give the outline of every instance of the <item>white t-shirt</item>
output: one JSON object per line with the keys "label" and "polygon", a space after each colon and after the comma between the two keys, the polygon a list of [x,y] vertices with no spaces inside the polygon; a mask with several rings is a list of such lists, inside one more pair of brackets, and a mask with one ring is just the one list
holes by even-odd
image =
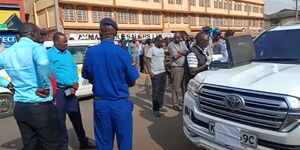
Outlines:
{"label": "white t-shirt", "polygon": [[158,75],[156,74],[164,73],[165,71],[165,66],[164,62],[165,58],[164,49],[162,48],[158,48],[154,46],[152,47],[147,51],[146,56],[146,57],[151,59],[151,70],[153,74]]}

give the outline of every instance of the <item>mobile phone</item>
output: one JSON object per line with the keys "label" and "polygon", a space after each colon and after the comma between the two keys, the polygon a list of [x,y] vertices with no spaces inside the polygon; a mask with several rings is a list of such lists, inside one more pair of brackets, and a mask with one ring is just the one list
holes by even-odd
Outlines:
{"label": "mobile phone", "polygon": [[68,89],[64,91],[65,95],[68,96],[72,95],[71,91],[72,90]]}

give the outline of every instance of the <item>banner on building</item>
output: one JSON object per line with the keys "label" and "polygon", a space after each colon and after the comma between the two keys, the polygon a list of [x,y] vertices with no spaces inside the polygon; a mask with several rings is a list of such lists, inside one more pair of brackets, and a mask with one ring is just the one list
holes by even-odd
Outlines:
{"label": "banner on building", "polygon": [[[125,35],[125,39],[130,40],[134,38],[138,39],[136,40],[141,40],[152,39],[156,37],[157,36],[161,35],[163,38],[168,37],[173,37],[174,33],[123,33]],[[70,34],[69,38],[75,40],[100,40],[100,38],[99,34],[89,33],[83,33],[79,34]],[[121,38],[122,33],[118,33],[115,39],[116,40],[120,40]]]}

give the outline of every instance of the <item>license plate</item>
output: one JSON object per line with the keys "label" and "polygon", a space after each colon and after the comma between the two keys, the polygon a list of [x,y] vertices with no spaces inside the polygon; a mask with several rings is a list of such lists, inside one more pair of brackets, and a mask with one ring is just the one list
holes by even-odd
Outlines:
{"label": "license plate", "polygon": [[[244,145],[255,148],[257,147],[257,136],[253,134],[240,130],[240,142],[243,146]],[[210,122],[209,125],[209,133],[215,135],[215,125],[217,125],[213,122]]]}

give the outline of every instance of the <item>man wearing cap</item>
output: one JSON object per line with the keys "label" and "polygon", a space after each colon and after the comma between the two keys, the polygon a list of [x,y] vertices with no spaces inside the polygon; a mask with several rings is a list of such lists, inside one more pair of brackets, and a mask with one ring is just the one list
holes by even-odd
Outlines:
{"label": "man wearing cap", "polygon": [[119,150],[132,150],[132,130],[133,118],[132,116],[133,104],[129,98],[129,87],[135,86],[135,80],[137,80],[139,76],[137,69],[131,64],[131,60],[129,54],[122,47],[114,45],[114,39],[117,34],[118,27],[114,21],[108,18],[105,18],[100,21],[100,32],[101,44],[92,47],[87,50],[82,71],[82,77],[89,80],[92,85],[93,83],[94,104],[94,130],[96,138],[97,149],[102,150],[112,150],[114,143],[114,135],[116,135]]}

